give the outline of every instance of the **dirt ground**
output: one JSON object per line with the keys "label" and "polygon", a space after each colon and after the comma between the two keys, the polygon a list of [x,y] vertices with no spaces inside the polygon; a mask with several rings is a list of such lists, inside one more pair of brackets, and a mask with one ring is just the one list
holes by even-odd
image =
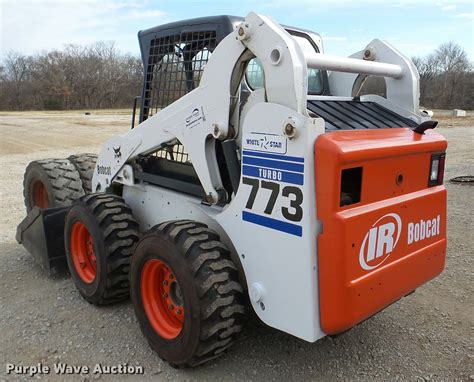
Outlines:
{"label": "dirt ground", "polygon": [[[160,360],[148,346],[138,327],[130,301],[103,309],[90,305],[83,300],[66,274],[50,278],[45,275],[22,246],[15,242],[16,227],[25,215],[22,194],[22,177],[27,163],[36,159],[51,157],[66,157],[72,153],[97,152],[101,143],[115,133],[126,131],[130,123],[129,111],[93,111],[91,115],[79,112],[44,112],[0,113],[0,196],[0,380],[21,378],[6,374],[6,363],[26,366],[41,363],[50,366],[59,362],[92,367],[98,363],[107,366],[126,364],[143,366],[145,379],[170,380],[238,380],[257,381],[295,380],[474,380],[473,332],[474,328],[474,275],[473,270],[474,186],[454,184],[446,181],[448,192],[448,247],[446,268],[442,275],[372,318],[336,338],[326,338],[311,344],[251,320],[239,342],[218,360],[193,370],[175,370]],[[445,180],[462,175],[474,175],[474,118],[472,113],[466,118],[451,119],[447,112],[435,111],[435,117],[441,120],[439,131],[449,142]],[[135,379],[139,376],[95,375],[90,373],[69,377],[75,380],[107,379],[112,380]],[[64,379],[64,376],[42,375],[43,379]]]}

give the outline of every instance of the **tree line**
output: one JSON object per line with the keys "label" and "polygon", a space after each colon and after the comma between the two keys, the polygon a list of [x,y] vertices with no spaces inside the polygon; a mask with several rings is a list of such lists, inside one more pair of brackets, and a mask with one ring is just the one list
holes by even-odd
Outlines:
{"label": "tree line", "polygon": [[69,45],[62,50],[54,50],[30,56],[26,56],[15,52],[10,52],[0,64],[0,110],[30,110],[34,109],[45,110],[92,109],[131,107],[133,97],[140,94],[143,77],[143,66],[140,58],[130,55],[120,53],[113,43],[98,42],[94,44],[85,46]]}
{"label": "tree line", "polygon": [[[143,79],[143,65],[139,57],[119,52],[113,43],[99,42],[88,46],[67,45],[63,50],[56,50],[28,56],[13,52],[8,53],[0,64],[0,110],[62,110],[79,109],[130,108],[134,97],[141,94],[141,86]],[[426,108],[450,108],[474,109],[474,76],[473,65],[465,51],[457,43],[449,42],[440,46],[432,53],[424,57],[412,57],[420,75],[420,104]]]}
{"label": "tree line", "polygon": [[417,68],[420,76],[420,105],[428,108],[449,109],[456,108],[474,110],[474,76],[473,65],[468,56],[461,46],[453,42],[449,42],[441,45],[432,53],[424,57],[413,57],[412,60]]}

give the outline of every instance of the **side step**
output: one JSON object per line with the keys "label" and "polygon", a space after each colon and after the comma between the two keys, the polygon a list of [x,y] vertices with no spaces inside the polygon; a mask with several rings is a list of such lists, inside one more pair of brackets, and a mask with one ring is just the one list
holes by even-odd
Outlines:
{"label": "side step", "polygon": [[17,230],[16,239],[19,244],[23,244],[27,251],[31,253],[39,265],[50,275],[54,274],[62,270],[67,268],[64,239],[64,227],[66,214],[70,207],[61,207],[45,209],[40,209],[36,207],[31,210],[23,221],[18,225]]}

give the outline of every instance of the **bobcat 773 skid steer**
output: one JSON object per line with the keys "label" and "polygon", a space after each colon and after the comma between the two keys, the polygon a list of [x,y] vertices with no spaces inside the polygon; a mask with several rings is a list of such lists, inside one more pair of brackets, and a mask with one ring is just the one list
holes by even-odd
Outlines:
{"label": "bobcat 773 skid steer", "polygon": [[47,271],[66,261],[76,287],[88,302],[101,306],[130,296],[142,331],[159,356],[176,366],[194,366],[217,356],[230,346],[241,329],[247,307],[251,306],[263,323],[308,341],[343,332],[408,294],[443,271],[446,247],[446,192],[443,181],[446,140],[432,130],[437,124],[419,111],[419,78],[413,63],[388,44],[376,39],[349,58],[324,55],[320,35],[300,29],[280,26],[270,18],[251,13],[245,18],[222,16],[177,22],[139,32],[145,74],[140,109],[140,124],[104,143],[99,155],[76,155],[66,159],[31,162],[25,174],[25,200],[29,213],[18,229],[17,239],[40,260]]}

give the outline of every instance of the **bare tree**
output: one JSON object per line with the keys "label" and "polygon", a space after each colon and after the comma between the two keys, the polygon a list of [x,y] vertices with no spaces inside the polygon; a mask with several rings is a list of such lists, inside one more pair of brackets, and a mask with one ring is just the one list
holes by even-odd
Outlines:
{"label": "bare tree", "polygon": [[443,80],[443,93],[444,103],[451,106],[454,102],[459,102],[457,95],[459,91],[459,87],[464,79],[466,73],[472,68],[466,52],[457,44],[453,42],[447,42],[449,43],[442,44],[434,53],[439,72]]}
{"label": "bare tree", "polygon": [[27,57],[15,52],[9,52],[3,62],[2,89],[2,93],[0,96],[9,106],[9,108],[21,108],[22,102],[21,102],[24,85],[26,81],[29,67],[29,61]]}
{"label": "bare tree", "polygon": [[413,57],[412,60],[418,70],[420,78],[420,91],[422,100],[425,96],[426,91],[429,83],[433,79],[437,72],[437,67],[435,57],[433,54],[431,54],[425,57]]}
{"label": "bare tree", "polygon": [[28,57],[15,53],[10,53],[0,67],[0,109],[8,110],[37,109],[62,109],[130,107],[133,97],[140,94],[141,83],[143,79],[143,67],[140,59],[133,56],[121,54],[112,42],[99,42],[89,46],[68,45],[62,50],[55,50]]}
{"label": "bare tree", "polygon": [[474,108],[474,100],[472,96],[472,64],[469,60],[467,53],[457,44],[453,42],[449,42],[442,45],[431,54],[425,57],[415,57],[412,59],[420,74],[420,94],[421,104],[428,107],[441,108],[451,108],[455,107],[470,108]]}

